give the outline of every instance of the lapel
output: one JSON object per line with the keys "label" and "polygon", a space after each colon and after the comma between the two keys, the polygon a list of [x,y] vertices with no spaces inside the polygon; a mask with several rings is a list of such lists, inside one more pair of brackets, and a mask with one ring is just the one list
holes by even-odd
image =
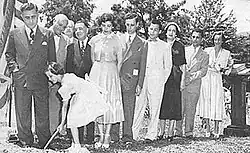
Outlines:
{"label": "lapel", "polygon": [[66,47],[67,43],[63,35],[64,34],[62,34],[59,40],[59,44],[57,52],[57,60],[61,62],[61,65],[63,61],[63,64],[66,58]]}
{"label": "lapel", "polygon": [[202,52],[202,47],[200,47],[198,51],[194,56],[190,56],[191,60],[190,58],[190,62],[188,66],[188,70],[190,70],[198,61],[198,56],[199,58]]}
{"label": "lapel", "polygon": [[130,58],[135,52],[135,50],[136,52],[139,45],[140,47],[141,42],[138,36],[136,35],[130,46],[127,48],[126,49],[126,50],[123,57],[125,58],[123,58],[123,62],[124,62]]}
{"label": "lapel", "polygon": [[30,53],[29,46],[29,44],[27,35],[25,29],[24,25],[21,29],[20,27],[20,31],[17,33],[17,37],[19,37],[19,39],[23,45],[27,50],[29,50]]}
{"label": "lapel", "polygon": [[39,27],[38,26],[35,34],[35,35],[33,44],[31,46],[32,50],[30,52],[28,59],[32,57],[37,50],[38,46],[39,48],[41,44],[41,42],[43,39],[43,35]]}
{"label": "lapel", "polygon": [[81,60],[81,51],[79,41],[77,40],[75,44],[74,42],[74,57],[75,59],[78,63],[79,64]]}

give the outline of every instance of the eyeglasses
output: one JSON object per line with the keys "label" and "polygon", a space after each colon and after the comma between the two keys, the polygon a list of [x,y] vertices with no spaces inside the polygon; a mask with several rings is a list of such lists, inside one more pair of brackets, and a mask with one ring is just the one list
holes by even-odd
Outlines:
{"label": "eyeglasses", "polygon": [[31,15],[29,16],[27,15],[22,17],[27,20],[33,20],[37,18],[37,15]]}

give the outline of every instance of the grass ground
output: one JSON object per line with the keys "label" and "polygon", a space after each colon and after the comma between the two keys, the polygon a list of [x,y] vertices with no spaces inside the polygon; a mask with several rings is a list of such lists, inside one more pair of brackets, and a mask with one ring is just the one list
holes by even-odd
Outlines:
{"label": "grass ground", "polygon": [[[133,143],[128,145],[121,143],[112,144],[109,150],[105,150],[100,149],[98,150],[94,149],[93,146],[87,146],[91,153],[150,153],[193,153],[250,153],[250,137],[223,137],[219,139],[207,138],[204,137],[205,131],[201,127],[201,122],[197,116],[195,123],[195,129],[194,131],[195,139],[192,140],[184,138],[176,138],[171,143],[165,140],[157,141],[152,143],[146,144],[141,141]],[[65,152],[65,150],[61,149],[57,151],[49,150],[41,150],[33,148],[24,149],[12,144],[4,142],[3,138],[0,142],[0,153],[46,153]],[[69,146],[69,138],[60,139],[63,137],[58,137],[53,141],[56,141],[61,147],[58,148],[65,148]],[[228,115],[222,123],[221,127],[225,127],[230,124],[230,120]],[[145,134],[145,129],[141,131],[141,135]],[[4,132],[3,127],[2,129],[1,136]],[[247,121],[249,125],[249,120],[247,120]],[[249,114],[248,117],[249,119]]]}

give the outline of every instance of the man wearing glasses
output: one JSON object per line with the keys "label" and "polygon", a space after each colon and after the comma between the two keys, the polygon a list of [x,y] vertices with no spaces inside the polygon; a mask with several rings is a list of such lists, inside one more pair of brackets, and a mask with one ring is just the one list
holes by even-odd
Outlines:
{"label": "man wearing glasses", "polygon": [[49,124],[49,97],[48,80],[43,71],[46,69],[47,62],[56,60],[54,39],[53,38],[53,33],[37,25],[38,21],[38,9],[36,5],[32,3],[25,3],[20,8],[22,17],[25,25],[10,32],[6,53],[5,53],[7,62],[10,72],[12,72],[13,76],[15,95],[15,100],[16,118],[18,134],[20,141],[18,144],[19,146],[24,147],[33,146],[33,140],[34,140],[31,128],[32,124],[32,97],[34,102],[35,120],[35,130],[38,137],[39,143],[39,148],[43,148],[46,143],[50,137]]}
{"label": "man wearing glasses", "polygon": [[201,82],[201,78],[205,76],[207,72],[208,68],[209,57],[207,53],[203,51],[201,44],[202,43],[203,31],[199,29],[194,29],[196,30],[193,30],[191,39],[192,45],[190,46],[185,48],[185,52],[187,63],[185,81],[185,87],[183,91],[182,92],[182,106],[183,116],[182,120],[178,121],[177,120],[176,131],[176,135],[178,136],[182,136],[183,132],[182,131],[182,126],[183,120],[185,117],[185,124],[184,122],[185,132],[185,137],[189,138],[193,138],[194,121],[196,110],[196,108],[200,93]]}

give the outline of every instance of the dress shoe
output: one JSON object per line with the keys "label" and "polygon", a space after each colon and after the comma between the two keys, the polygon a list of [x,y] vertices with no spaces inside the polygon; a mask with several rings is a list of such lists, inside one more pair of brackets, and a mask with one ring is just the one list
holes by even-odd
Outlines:
{"label": "dress shoe", "polygon": [[193,135],[189,135],[185,136],[185,138],[190,139],[194,139]]}
{"label": "dress shoe", "polygon": [[121,140],[121,141],[125,143],[129,142],[133,142],[134,141],[132,137],[130,136],[123,136]]}
{"label": "dress shoe", "polygon": [[152,140],[147,138],[147,139],[144,140],[145,145],[146,144],[151,143],[154,141]]}
{"label": "dress shoe", "polygon": [[157,136],[157,140],[163,140],[164,138],[164,134]]}
{"label": "dress shoe", "polygon": [[23,148],[28,148],[32,147],[32,145],[25,142],[21,140],[18,141],[13,144],[15,144],[20,147]]}
{"label": "dress shoe", "polygon": [[168,136],[167,139],[169,142],[173,141],[173,136]]}

